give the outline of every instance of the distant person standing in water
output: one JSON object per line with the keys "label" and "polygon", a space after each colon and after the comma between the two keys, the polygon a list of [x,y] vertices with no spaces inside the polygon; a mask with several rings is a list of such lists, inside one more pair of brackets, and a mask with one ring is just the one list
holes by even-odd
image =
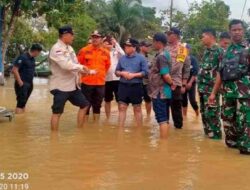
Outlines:
{"label": "distant person standing in water", "polygon": [[165,51],[164,49],[167,43],[167,39],[164,33],[158,33],[154,35],[153,40],[153,46],[154,48],[157,52],[152,62],[152,67],[150,68],[149,75],[149,85],[148,83],[149,90],[149,94],[152,99],[154,112],[155,112],[155,116],[158,123],[160,127],[160,134],[162,138],[166,138],[168,136],[169,124],[169,113],[170,103],[172,96],[171,86],[173,82],[172,83],[172,79],[170,75],[171,61],[169,52]]}
{"label": "distant person standing in water", "polygon": [[[110,52],[106,49],[103,46],[103,37],[101,33],[99,31],[95,30],[91,35],[91,44],[89,44],[81,49],[78,54],[77,58],[78,58],[79,63],[95,71],[95,74],[91,75],[82,76],[81,79],[81,88],[82,92],[90,103],[93,111],[93,120],[95,121],[99,121],[102,103],[104,98],[105,92],[105,85],[106,75],[110,67]],[[89,114],[89,108],[87,114],[88,116]]]}
{"label": "distant person standing in water", "polygon": [[111,112],[111,103],[115,96],[115,99],[118,103],[118,92],[119,80],[120,78],[115,75],[115,70],[117,66],[118,62],[121,57],[121,56],[125,55],[125,53],[119,44],[114,38],[110,36],[106,36],[103,41],[103,46],[110,51],[110,58],[111,64],[106,76],[105,90],[105,94],[104,98],[105,102],[105,109],[106,117],[109,118],[110,118]]}
{"label": "distant person standing in water", "polygon": [[191,47],[192,46],[188,45],[186,46],[189,52],[189,56],[191,61],[190,70],[190,75],[187,81],[186,87],[186,91],[182,96],[182,104],[183,116],[187,116],[188,103],[188,99],[192,107],[195,112],[196,116],[200,115],[199,114],[199,108],[196,99],[196,84],[199,67],[198,61],[195,56],[194,57],[191,53]]}
{"label": "distant person standing in water", "polygon": [[[151,99],[148,94],[148,76],[146,76],[143,80],[143,99],[145,103],[146,112],[147,114],[147,118],[150,118],[152,106]],[[149,59],[148,54],[150,50],[150,47],[153,45],[151,44],[146,41],[141,41],[140,44],[140,54],[141,54],[146,58],[148,65],[149,69],[151,66],[151,64]]]}
{"label": "distant person standing in water", "polygon": [[187,81],[189,77],[190,73],[190,59],[188,55],[188,51],[186,47],[185,48],[185,44],[181,43],[181,32],[178,28],[172,27],[168,32],[167,30],[167,35],[168,43],[165,49],[170,53],[171,57],[171,77],[173,81],[173,83],[171,86],[173,97],[172,95],[171,108],[172,116],[175,128],[180,130],[183,126],[182,107],[182,94],[184,94],[186,90]]}
{"label": "distant person standing in water", "polygon": [[137,125],[138,126],[142,126],[142,111],[141,106],[143,94],[143,86],[142,80],[148,73],[148,66],[145,58],[141,55],[136,52],[137,47],[139,46],[139,42],[135,39],[129,38],[125,43],[125,51],[126,55],[122,56],[119,61],[115,72],[118,77],[120,77],[120,80],[118,92],[119,108],[119,127],[123,127],[125,123],[127,110],[129,104],[131,103],[133,106],[134,113]]}
{"label": "distant person standing in water", "polygon": [[37,44],[33,44],[28,52],[21,55],[14,61],[13,66],[12,72],[13,72],[15,79],[15,86],[14,84],[15,90],[17,103],[15,113],[18,114],[24,113],[26,104],[33,90],[33,81],[35,70],[35,57],[39,56],[42,49],[41,45]]}

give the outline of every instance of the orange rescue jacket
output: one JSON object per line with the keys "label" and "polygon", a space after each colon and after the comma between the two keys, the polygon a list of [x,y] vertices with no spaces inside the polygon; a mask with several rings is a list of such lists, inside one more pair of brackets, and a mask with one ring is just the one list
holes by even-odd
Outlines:
{"label": "orange rescue jacket", "polygon": [[109,69],[111,63],[110,62],[110,52],[104,48],[100,47],[101,48],[96,48],[92,45],[90,44],[80,50],[77,56],[79,63],[86,66],[90,69],[92,70],[92,69],[97,71],[97,74],[93,75],[82,76],[81,81],[83,83],[87,85],[105,85],[105,80],[106,74]]}

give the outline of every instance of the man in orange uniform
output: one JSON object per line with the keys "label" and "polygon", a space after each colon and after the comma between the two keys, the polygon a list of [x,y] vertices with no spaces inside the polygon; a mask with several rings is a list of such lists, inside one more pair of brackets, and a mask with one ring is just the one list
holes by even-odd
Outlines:
{"label": "man in orange uniform", "polygon": [[[78,61],[83,65],[87,66],[92,71],[91,75],[82,76],[81,81],[81,88],[83,93],[86,97],[87,99],[90,103],[93,110],[94,118],[95,121],[99,118],[101,106],[104,97],[105,87],[105,80],[106,74],[109,69],[110,65],[110,55],[109,51],[102,47],[102,36],[98,31],[94,31],[91,35],[91,41],[92,43],[83,48],[79,51],[78,57]],[[87,113],[88,115],[89,113],[89,109]]]}

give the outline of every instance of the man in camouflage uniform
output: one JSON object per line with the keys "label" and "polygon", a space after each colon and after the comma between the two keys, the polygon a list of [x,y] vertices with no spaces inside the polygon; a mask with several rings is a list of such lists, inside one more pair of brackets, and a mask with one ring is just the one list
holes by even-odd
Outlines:
{"label": "man in camouflage uniform", "polygon": [[228,48],[224,55],[217,74],[216,82],[208,102],[213,103],[213,102],[217,93],[222,83],[223,85],[224,96],[223,107],[223,113],[222,115],[224,128],[226,137],[225,141],[228,147],[234,148],[238,148],[242,154],[250,154],[250,47],[248,42],[244,40],[244,31],[243,24],[241,20],[232,20],[229,25],[229,27],[232,43]]}
{"label": "man in camouflage uniform", "polygon": [[221,129],[220,112],[220,104],[219,102],[220,98],[219,94],[216,95],[214,104],[208,105],[208,98],[211,93],[215,82],[217,70],[219,66],[220,61],[222,57],[223,50],[216,44],[216,32],[212,29],[204,29],[202,35],[202,43],[206,48],[204,52],[202,60],[200,66],[200,71],[198,75],[198,88],[200,99],[200,110],[204,129],[205,135],[212,139],[221,139],[222,135]]}

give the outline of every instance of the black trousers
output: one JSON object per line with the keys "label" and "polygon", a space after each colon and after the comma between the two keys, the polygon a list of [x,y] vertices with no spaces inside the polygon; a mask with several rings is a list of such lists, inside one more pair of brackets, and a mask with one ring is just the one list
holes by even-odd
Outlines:
{"label": "black trousers", "polygon": [[175,90],[172,91],[172,95],[171,108],[171,112],[174,124],[175,127],[178,128],[182,128],[183,124],[182,107],[182,100],[181,87],[179,86],[177,86]]}
{"label": "black trousers", "polygon": [[23,108],[21,109],[25,108],[27,102],[33,90],[33,83],[24,82],[23,86],[21,88],[19,85],[15,80],[15,82],[14,86],[15,90],[17,103],[16,107],[19,108]]}
{"label": "black trousers", "polygon": [[187,107],[188,105],[188,99],[192,107],[195,111],[199,109],[196,99],[196,84],[195,81],[192,85],[192,87],[182,95],[182,107]]}
{"label": "black trousers", "polygon": [[87,112],[87,116],[89,113],[90,107],[92,107],[94,115],[95,114],[100,114],[101,106],[102,102],[104,98],[105,92],[105,86],[103,85],[88,85],[82,84],[81,87],[82,92],[85,96],[88,101],[89,101],[90,105],[90,106]]}

